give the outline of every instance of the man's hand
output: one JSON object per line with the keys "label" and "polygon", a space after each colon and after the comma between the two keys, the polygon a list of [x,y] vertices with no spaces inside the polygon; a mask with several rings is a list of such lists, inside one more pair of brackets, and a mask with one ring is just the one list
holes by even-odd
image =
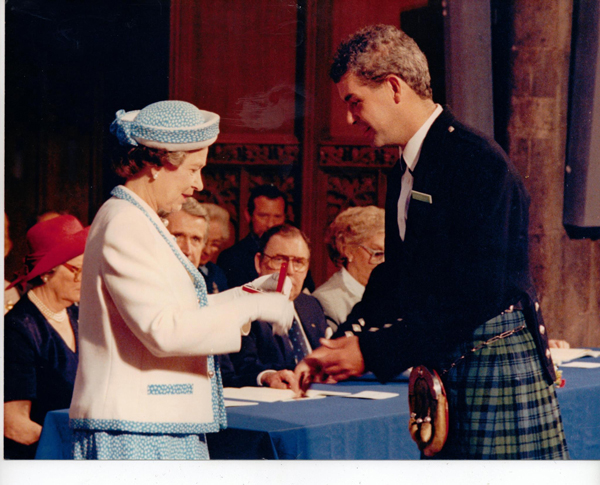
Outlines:
{"label": "man's hand", "polygon": [[562,348],[566,349],[570,348],[570,344],[566,341],[565,340],[553,339],[549,339],[549,347],[552,348]]}
{"label": "man's hand", "polygon": [[282,370],[278,371],[265,373],[261,378],[261,382],[263,386],[280,389],[291,389],[295,394],[299,395],[300,391],[297,378],[292,370]]}
{"label": "man's hand", "polygon": [[342,337],[334,340],[320,339],[321,346],[304,359],[295,369],[295,376],[301,389],[304,393],[313,382],[327,382],[344,380],[353,377],[362,375],[365,371],[364,360],[358,342],[358,336]]}

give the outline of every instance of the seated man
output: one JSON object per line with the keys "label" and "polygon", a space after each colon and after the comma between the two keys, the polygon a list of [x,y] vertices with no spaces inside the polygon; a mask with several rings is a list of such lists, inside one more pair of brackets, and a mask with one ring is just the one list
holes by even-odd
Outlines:
{"label": "seated man", "polygon": [[230,217],[227,210],[215,204],[209,203],[201,203],[202,207],[207,211],[209,217],[208,230],[208,238],[201,255],[199,269],[205,279],[207,287],[207,292],[210,294],[221,292],[229,289],[226,276],[223,270],[215,264],[216,257],[220,252],[223,246],[230,239]]}
{"label": "seated man", "polygon": [[170,213],[164,217],[167,223],[167,227],[169,231],[175,238],[177,243],[184,255],[188,257],[195,267],[199,267],[202,253],[208,237],[208,214],[204,207],[199,202],[192,198],[187,198],[180,211]]}
{"label": "seated man", "polygon": [[224,271],[230,288],[240,286],[253,280],[258,276],[255,268],[254,257],[259,249],[259,240],[263,233],[272,227],[283,224],[286,218],[287,202],[284,194],[276,187],[272,185],[259,185],[252,190],[245,213],[245,217],[250,226],[250,231],[247,236],[220,254],[217,263]]}
{"label": "seated man", "polygon": [[255,264],[258,274],[262,276],[278,272],[284,262],[288,263],[287,274],[292,281],[290,299],[294,301],[296,319],[287,336],[281,337],[273,334],[272,324],[261,321],[254,321],[249,335],[242,338],[241,352],[229,354],[234,369],[222,367],[223,382],[226,387],[254,386],[259,385],[280,388],[292,388],[296,382],[292,371],[308,352],[319,346],[319,339],[323,337],[328,326],[322,308],[316,299],[301,292],[309,268],[310,252],[309,243],[305,235],[290,223],[268,229],[260,239],[259,251],[255,254]]}

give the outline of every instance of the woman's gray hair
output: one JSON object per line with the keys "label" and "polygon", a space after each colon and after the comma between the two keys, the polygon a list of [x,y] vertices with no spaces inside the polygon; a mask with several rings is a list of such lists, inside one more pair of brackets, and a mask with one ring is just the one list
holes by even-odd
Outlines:
{"label": "woman's gray hair", "polygon": [[223,236],[225,240],[229,240],[230,236],[230,217],[229,212],[225,209],[215,204],[211,203],[202,203],[202,205],[208,214],[211,222],[217,221],[222,225],[223,231]]}
{"label": "woman's gray hair", "polygon": [[330,71],[330,77],[337,84],[347,72],[352,73],[368,85],[380,85],[389,74],[397,75],[421,98],[432,99],[431,80],[427,59],[414,40],[396,26],[379,24],[366,27],[360,30],[341,43],[335,55]]}
{"label": "woman's gray hair", "polygon": [[347,259],[343,252],[344,245],[359,245],[378,233],[385,231],[385,210],[374,206],[367,206],[365,207],[355,207],[349,208],[341,212],[329,226],[326,237],[326,242],[330,258],[338,266],[347,266]]}

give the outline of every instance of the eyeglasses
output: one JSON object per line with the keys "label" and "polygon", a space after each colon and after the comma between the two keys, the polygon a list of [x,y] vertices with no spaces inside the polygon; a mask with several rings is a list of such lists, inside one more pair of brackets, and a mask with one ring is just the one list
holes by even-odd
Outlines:
{"label": "eyeglasses", "polygon": [[62,265],[68,269],[69,271],[73,273],[74,277],[74,281],[76,282],[80,281],[80,276],[83,268],[75,266],[68,263],[63,263]]}
{"label": "eyeglasses", "polygon": [[307,269],[309,265],[309,260],[306,258],[299,258],[291,257],[283,255],[276,255],[272,256],[262,252],[263,257],[268,258],[268,262],[267,264],[271,269],[275,270],[279,270],[285,261],[286,262],[292,265],[295,271],[303,271]]}
{"label": "eyeglasses", "polygon": [[380,250],[374,250],[365,246],[359,244],[358,246],[363,249],[370,255],[369,262],[369,263],[374,264],[379,264],[385,261],[385,252]]}

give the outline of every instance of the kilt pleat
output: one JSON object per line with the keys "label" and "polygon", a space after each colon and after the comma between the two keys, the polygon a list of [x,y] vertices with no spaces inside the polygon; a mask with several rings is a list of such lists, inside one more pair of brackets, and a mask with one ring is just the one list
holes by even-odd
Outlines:
{"label": "kilt pleat", "polygon": [[501,333],[524,324],[525,320],[521,310],[500,315],[478,327],[473,334],[473,340],[457,349],[440,365],[440,369],[447,369],[456,358],[467,353],[467,357],[442,377],[448,397],[450,426],[448,439],[444,448],[436,457],[442,459],[568,459],[568,453],[561,416],[554,386],[547,384],[532,336],[526,327],[506,338],[495,341],[472,354],[468,350]]}

